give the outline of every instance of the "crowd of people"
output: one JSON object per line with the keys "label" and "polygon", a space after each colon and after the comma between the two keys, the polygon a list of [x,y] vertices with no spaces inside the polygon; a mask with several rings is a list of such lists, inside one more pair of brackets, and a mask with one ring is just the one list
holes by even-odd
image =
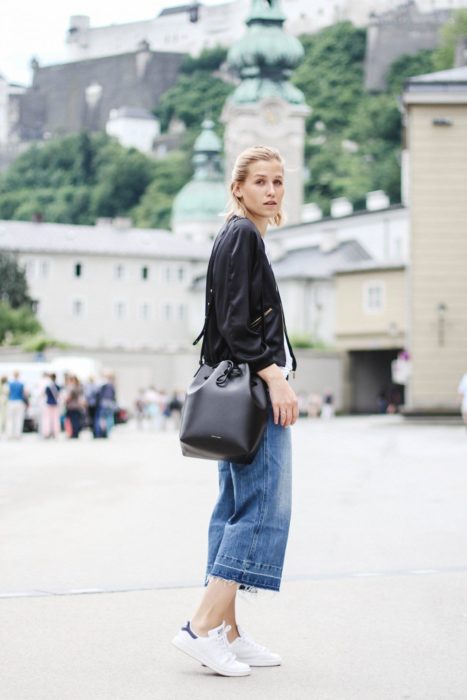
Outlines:
{"label": "crowd of people", "polygon": [[10,439],[20,439],[24,430],[25,418],[30,407],[34,407],[31,419],[39,434],[45,439],[56,439],[62,431],[71,439],[77,439],[84,428],[89,428],[94,438],[107,438],[110,434],[114,423],[117,404],[114,378],[111,372],[106,372],[97,380],[93,377],[82,383],[76,375],[64,373],[62,384],[57,382],[56,373],[44,373],[40,382],[33,390],[29,389],[21,379],[20,371],[15,371],[11,379],[5,376],[0,378],[0,437],[6,437]]}
{"label": "crowd of people", "polygon": [[169,394],[164,390],[151,385],[145,389],[141,387],[134,402],[134,412],[137,428],[141,430],[145,429],[155,431],[166,430],[169,425],[174,429],[178,430],[180,423],[181,412],[185,396],[183,391],[177,390]]}
{"label": "crowd of people", "polygon": [[329,390],[326,390],[323,394],[316,392],[312,392],[308,394],[304,392],[298,392],[297,395],[299,411],[299,416],[302,417],[330,419],[335,416],[335,402],[333,393]]}

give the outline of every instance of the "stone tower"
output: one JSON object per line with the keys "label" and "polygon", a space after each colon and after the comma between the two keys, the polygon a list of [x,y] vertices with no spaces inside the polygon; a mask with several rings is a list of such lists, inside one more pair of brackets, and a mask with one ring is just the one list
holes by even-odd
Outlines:
{"label": "stone tower", "polygon": [[260,144],[278,148],[286,161],[286,189],[285,210],[288,223],[300,223],[303,200],[303,159],[304,153],[305,119],[311,110],[306,106],[303,93],[289,82],[290,76],[303,57],[303,49],[299,41],[284,31],[283,26],[286,18],[281,10],[279,0],[252,0],[251,11],[246,21],[247,31],[243,38],[232,46],[228,54],[228,64],[240,77],[240,83],[223,108],[222,120],[225,124],[225,169],[228,182],[236,156],[247,147]]}
{"label": "stone tower", "polygon": [[194,173],[193,177],[180,191],[175,198],[172,209],[172,228],[175,234],[194,240],[203,241],[212,239],[218,231],[223,221],[222,214],[225,210],[227,201],[227,194],[224,182],[221,153],[222,147],[221,141],[214,130],[214,121],[207,119],[202,122],[202,130],[195,142],[193,159]]}

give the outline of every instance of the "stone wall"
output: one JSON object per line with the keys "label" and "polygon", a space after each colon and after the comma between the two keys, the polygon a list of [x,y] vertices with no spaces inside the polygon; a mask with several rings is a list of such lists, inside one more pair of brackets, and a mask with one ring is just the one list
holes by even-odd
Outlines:
{"label": "stone wall", "polygon": [[365,87],[371,91],[380,91],[386,88],[386,75],[390,66],[396,59],[405,54],[414,54],[423,49],[435,49],[438,43],[439,32],[443,24],[448,20],[450,13],[444,9],[428,13],[423,13],[419,11],[415,2],[409,2],[385,13],[372,18],[368,27],[365,66]]}
{"label": "stone wall", "polygon": [[[138,389],[152,385],[169,392],[175,389],[184,389],[190,383],[198,365],[199,351],[196,347],[191,350],[176,352],[124,352],[71,348],[67,350],[48,350],[44,358],[49,361],[56,357],[66,355],[92,358],[101,363],[103,367],[115,371],[119,400],[122,406],[132,408]],[[342,375],[343,355],[334,351],[298,350],[296,354],[299,366],[295,378],[291,378],[291,382],[296,392],[321,393],[329,389],[335,394],[337,410],[341,409],[343,404],[343,379]],[[0,374],[2,374],[2,363],[18,362],[18,370],[21,362],[31,362],[35,359],[33,354],[23,352],[18,349],[0,348]]]}
{"label": "stone wall", "polygon": [[184,53],[157,53],[144,48],[138,52],[71,63],[35,68],[33,84],[21,98],[20,121],[20,138],[24,140],[43,138],[47,134],[56,136],[77,132],[83,129],[104,131],[111,110],[123,107],[136,107],[151,110],[156,107],[162,94],[174,84]]}

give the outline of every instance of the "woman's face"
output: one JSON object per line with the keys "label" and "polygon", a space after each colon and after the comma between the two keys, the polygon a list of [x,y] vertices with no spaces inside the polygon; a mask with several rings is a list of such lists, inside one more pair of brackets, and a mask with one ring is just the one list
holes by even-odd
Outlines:
{"label": "woman's face", "polygon": [[275,159],[268,161],[258,161],[250,165],[245,182],[236,183],[233,193],[240,199],[244,207],[253,218],[268,220],[273,218],[280,210],[284,194],[284,178],[283,167],[279,161]]}

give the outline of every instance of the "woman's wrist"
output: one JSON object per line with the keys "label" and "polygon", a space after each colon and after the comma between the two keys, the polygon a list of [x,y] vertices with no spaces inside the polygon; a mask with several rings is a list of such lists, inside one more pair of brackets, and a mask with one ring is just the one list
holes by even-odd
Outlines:
{"label": "woman's wrist", "polygon": [[283,374],[277,364],[274,363],[263,369],[256,373],[269,385],[285,380]]}

